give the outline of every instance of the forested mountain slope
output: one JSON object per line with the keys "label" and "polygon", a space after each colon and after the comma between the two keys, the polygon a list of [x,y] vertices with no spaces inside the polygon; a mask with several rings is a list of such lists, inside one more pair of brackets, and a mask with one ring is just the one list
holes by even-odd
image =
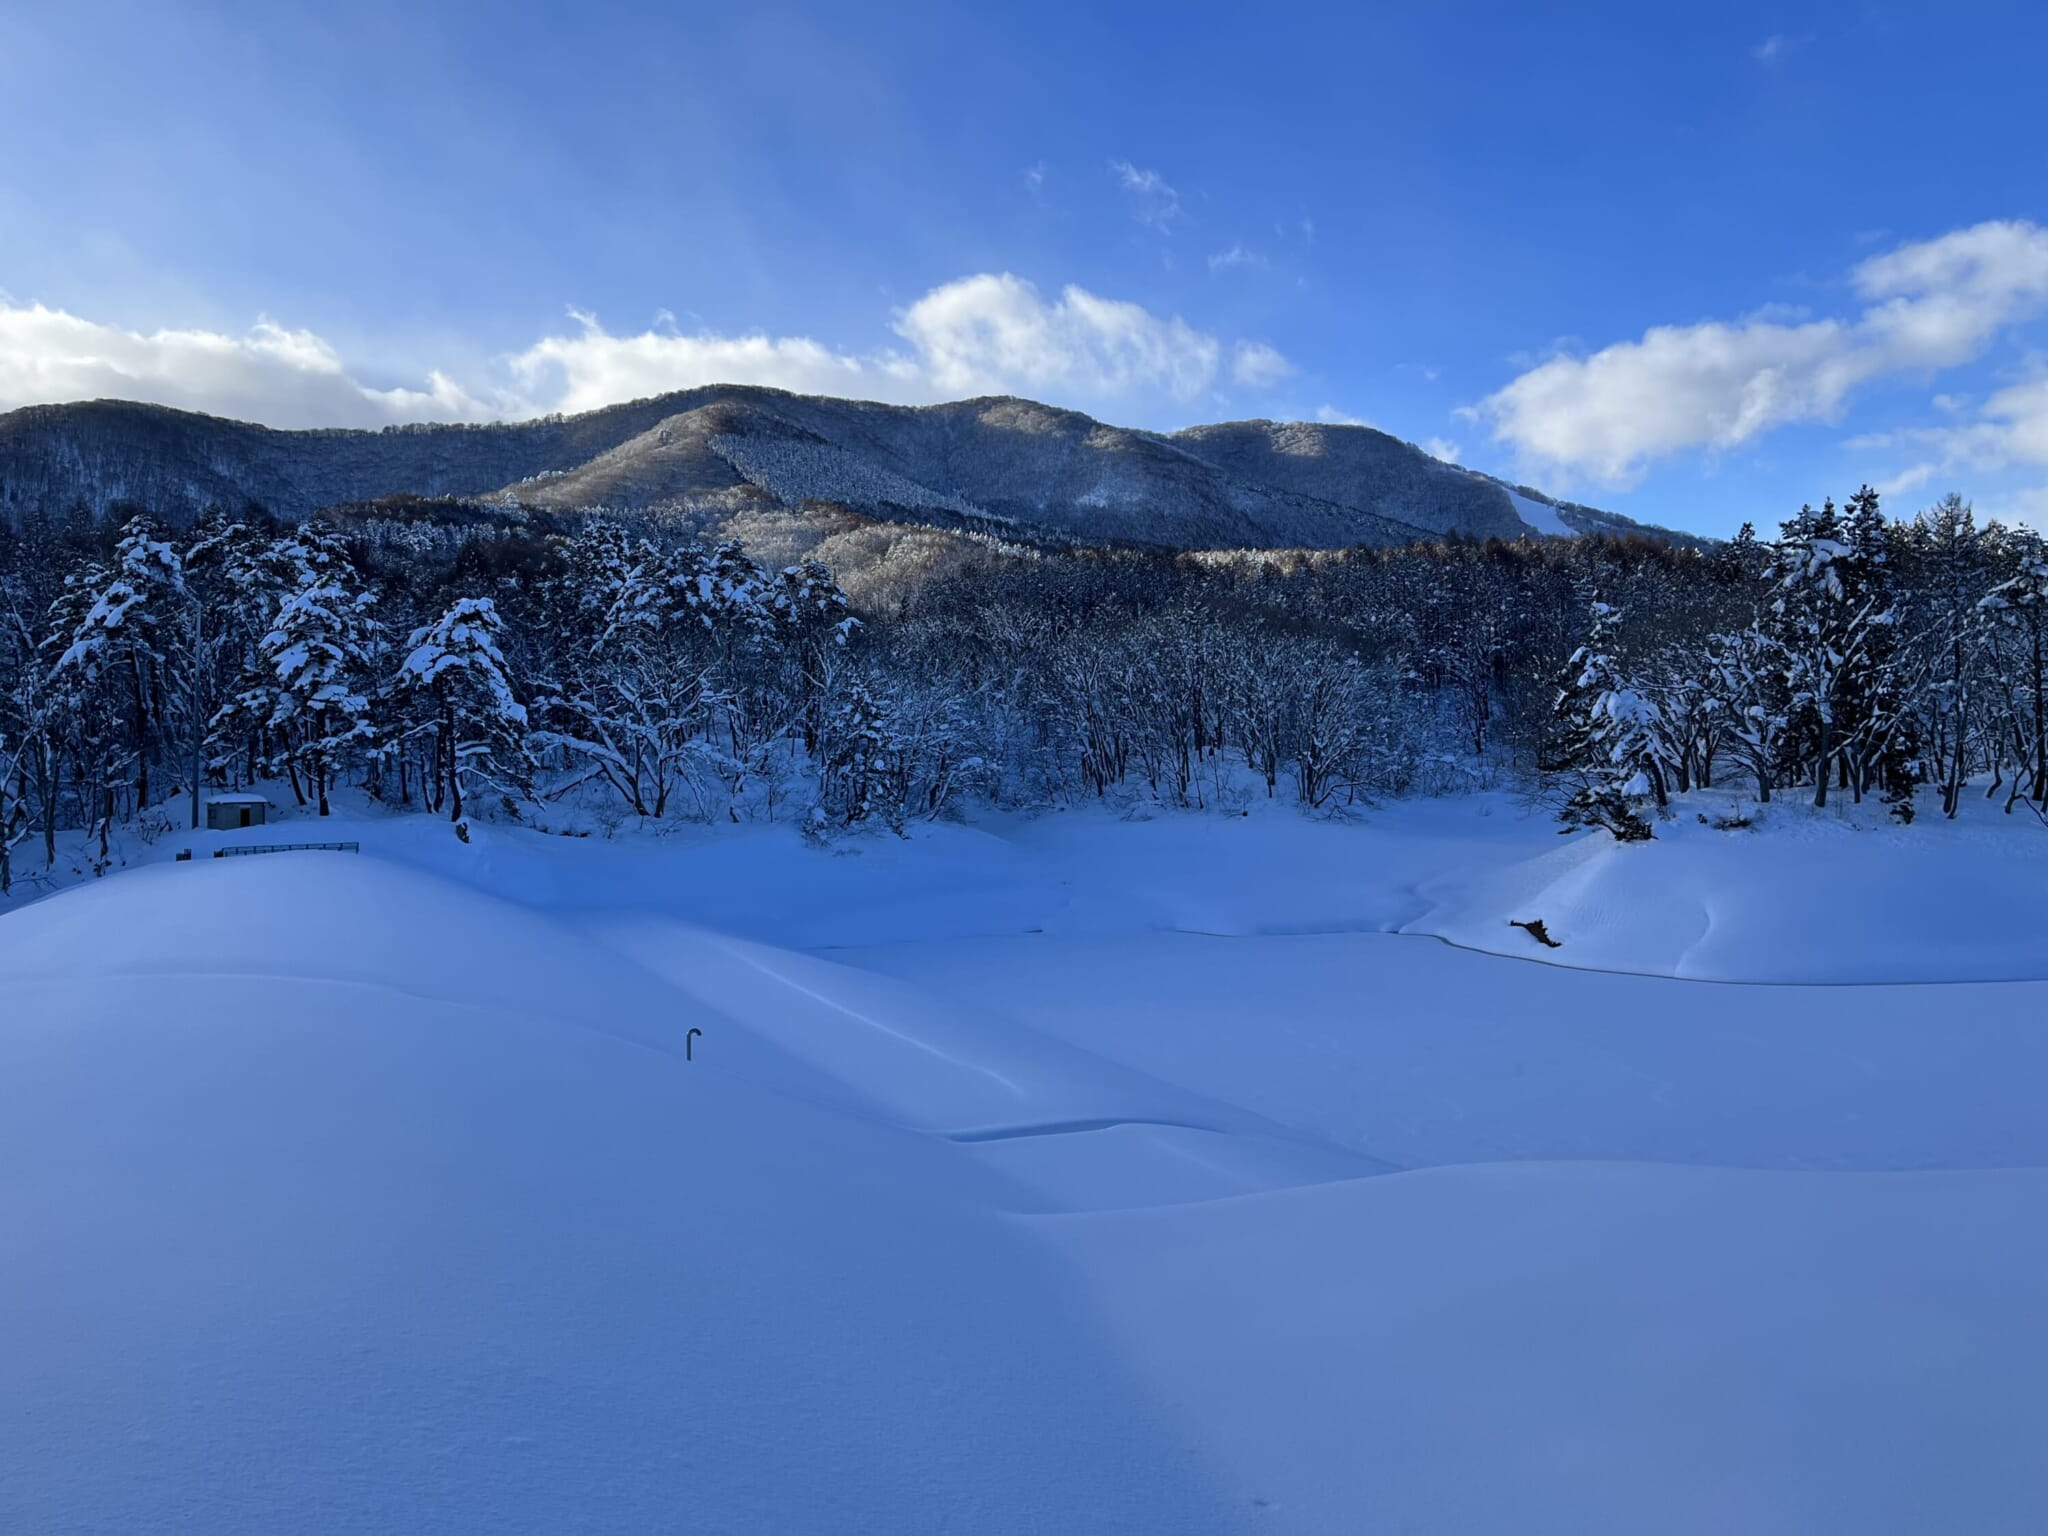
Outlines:
{"label": "forested mountain slope", "polygon": [[253,501],[287,521],[333,506],[397,495],[481,497],[547,510],[834,505],[876,519],[987,531],[1022,543],[1217,548],[1389,546],[1440,535],[1515,537],[1538,530],[1503,485],[1371,428],[1257,421],[1200,427],[1169,434],[1109,426],[1085,415],[1007,396],[907,408],[734,386],[712,386],[572,416],[490,426],[419,426],[372,431],[285,431],[117,400],[26,408],[0,416],[0,514],[15,523],[26,513],[141,506],[178,525],[212,506],[239,508]]}

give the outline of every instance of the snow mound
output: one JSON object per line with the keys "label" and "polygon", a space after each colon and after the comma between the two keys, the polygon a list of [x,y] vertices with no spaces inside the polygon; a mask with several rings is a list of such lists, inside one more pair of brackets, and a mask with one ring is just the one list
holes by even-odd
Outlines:
{"label": "snow mound", "polygon": [[[1657,823],[1655,840],[1623,847],[1602,833],[1588,833],[1522,858],[1506,858],[1419,885],[1426,909],[1400,930],[1432,934],[1468,947],[1572,966],[1717,981],[1801,983],[1905,983],[2048,979],[2048,931],[2038,919],[2038,894],[2048,882],[2048,834],[2024,811],[2021,820],[1979,805],[1961,822],[1924,817],[1909,827],[1887,825],[1879,805],[1816,813],[1806,806],[1752,807],[1719,799],[1678,803],[1679,813]],[[1560,947],[1549,949],[1509,923],[1538,919]],[[1716,829],[1711,819],[1738,810],[1753,822],[1748,828]]]}
{"label": "snow mound", "polygon": [[[323,851],[152,865],[25,907],[0,926],[0,986],[92,976],[100,979],[260,981],[357,989],[367,1010],[406,996],[502,1015],[538,1017],[610,1033],[661,1049],[679,1049],[692,1019],[670,990],[549,917],[463,884],[373,858]],[[611,970],[602,992],[593,992],[588,977]]]}
{"label": "snow mound", "polygon": [[[0,924],[0,1218],[9,1258],[0,1268],[0,1527],[25,1531],[184,1529],[273,1533],[316,1516],[323,1531],[1212,1529],[1219,1506],[1141,1391],[1126,1381],[1052,1256],[999,1212],[991,1175],[954,1145],[853,1114],[816,1076],[605,949],[532,914],[370,858],[311,854],[144,871],[49,900]],[[672,1048],[683,1027],[702,1021],[694,1063]]]}

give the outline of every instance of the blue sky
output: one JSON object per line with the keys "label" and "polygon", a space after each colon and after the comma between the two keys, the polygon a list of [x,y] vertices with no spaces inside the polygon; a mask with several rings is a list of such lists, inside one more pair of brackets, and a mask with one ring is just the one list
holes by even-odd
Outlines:
{"label": "blue sky", "polygon": [[723,378],[910,401],[1010,390],[1152,427],[1248,415],[1362,420],[1489,470],[1648,519],[1719,533],[1871,479],[1906,513],[1953,486],[1990,514],[2048,517],[2048,137],[2038,105],[2048,14],[2039,6],[669,6],[207,6],[5,6],[0,27],[0,406],[114,393],[294,425],[509,415],[585,406]]}

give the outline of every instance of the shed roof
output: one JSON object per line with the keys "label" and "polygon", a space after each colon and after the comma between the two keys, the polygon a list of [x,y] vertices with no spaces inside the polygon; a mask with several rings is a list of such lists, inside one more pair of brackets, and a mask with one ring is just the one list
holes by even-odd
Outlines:
{"label": "shed roof", "polygon": [[208,803],[231,805],[248,805],[261,804],[266,806],[270,803],[265,796],[253,793],[213,793],[206,796]]}

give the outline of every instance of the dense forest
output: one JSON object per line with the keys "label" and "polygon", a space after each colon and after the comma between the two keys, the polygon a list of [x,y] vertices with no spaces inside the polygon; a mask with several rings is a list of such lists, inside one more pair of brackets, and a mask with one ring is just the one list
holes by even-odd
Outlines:
{"label": "dense forest", "polygon": [[1636,538],[1441,541],[1391,549],[1171,554],[1002,552],[893,588],[885,610],[861,611],[821,563],[766,568],[743,549],[628,515],[533,524],[367,515],[281,527],[253,507],[173,535],[135,507],[114,522],[31,514],[0,536],[0,886],[57,860],[61,834],[82,831],[103,860],[111,828],[143,815],[180,825],[192,785],[272,784],[323,815],[346,784],[389,806],[532,822],[790,818],[821,830],[936,816],[973,799],[1015,807],[1137,797],[1176,807],[1233,807],[1258,794],[1323,808],[1517,778],[1542,788],[1566,822],[1646,838],[1674,796],[1728,782],[1755,796],[1881,797],[1897,816],[1953,811],[1972,779],[2014,808],[2048,801],[2043,622],[2048,619],[2048,551],[2032,530],[1978,524],[1953,495],[1908,521],[1888,520],[1868,489],[1789,518],[1777,533],[1693,550]]}

